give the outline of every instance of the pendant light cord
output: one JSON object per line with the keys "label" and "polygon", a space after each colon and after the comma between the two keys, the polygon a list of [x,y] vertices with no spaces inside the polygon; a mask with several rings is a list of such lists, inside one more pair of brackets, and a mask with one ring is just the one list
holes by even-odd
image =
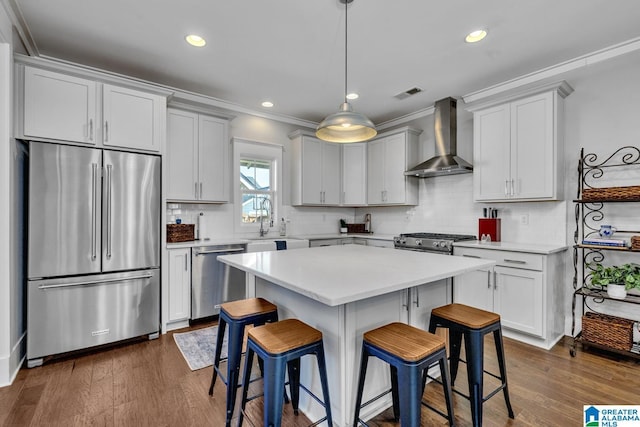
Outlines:
{"label": "pendant light cord", "polygon": [[348,60],[348,56],[347,52],[348,48],[348,40],[347,36],[348,32],[348,5],[349,1],[345,0],[345,54],[345,82],[344,91],[345,99],[345,103],[348,102],[347,99],[347,84]]}

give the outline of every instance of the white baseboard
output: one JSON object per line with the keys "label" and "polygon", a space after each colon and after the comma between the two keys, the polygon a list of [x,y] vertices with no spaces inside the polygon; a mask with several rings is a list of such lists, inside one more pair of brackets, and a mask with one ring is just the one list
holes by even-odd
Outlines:
{"label": "white baseboard", "polygon": [[12,384],[25,360],[26,356],[26,331],[18,340],[18,342],[14,345],[10,354],[6,357],[0,357],[0,387],[8,386]]}

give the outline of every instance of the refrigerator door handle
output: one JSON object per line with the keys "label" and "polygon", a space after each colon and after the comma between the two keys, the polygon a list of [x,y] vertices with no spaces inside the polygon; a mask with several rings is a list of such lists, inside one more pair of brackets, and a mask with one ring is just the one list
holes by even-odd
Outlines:
{"label": "refrigerator door handle", "polygon": [[91,248],[92,250],[91,259],[95,260],[97,256],[97,240],[96,235],[97,213],[97,173],[98,163],[92,163],[92,202],[91,225]]}
{"label": "refrigerator door handle", "polygon": [[143,279],[148,279],[154,276],[150,274],[146,274],[145,275],[126,277],[91,281],[87,281],[72,283],[67,283],[47,285],[42,285],[38,286],[38,289],[44,290],[48,289],[69,287],[90,285],[107,283],[129,281]]}
{"label": "refrigerator door handle", "polygon": [[109,164],[107,166],[107,202],[107,251],[106,255],[107,259],[110,259],[112,255],[111,249],[112,247],[112,201],[112,169],[113,165]]}

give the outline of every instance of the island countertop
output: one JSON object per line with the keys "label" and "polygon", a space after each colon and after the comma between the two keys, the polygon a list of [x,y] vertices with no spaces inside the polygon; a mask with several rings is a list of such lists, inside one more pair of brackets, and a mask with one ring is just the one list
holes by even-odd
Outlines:
{"label": "island countertop", "polygon": [[467,272],[494,265],[492,260],[479,259],[359,245],[339,245],[304,249],[236,254],[220,256],[218,260],[232,266],[329,306],[335,306],[365,299],[454,276]]}

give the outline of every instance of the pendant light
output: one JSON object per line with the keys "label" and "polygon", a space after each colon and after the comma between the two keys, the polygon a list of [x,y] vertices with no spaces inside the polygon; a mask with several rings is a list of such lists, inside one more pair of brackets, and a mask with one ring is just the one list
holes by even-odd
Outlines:
{"label": "pendant light", "polygon": [[376,136],[377,132],[372,121],[362,114],[353,111],[351,104],[347,101],[347,61],[348,57],[347,52],[347,27],[348,5],[354,0],[338,0],[345,5],[345,97],[344,102],[339,107],[339,111],[328,116],[319,124],[316,130],[316,136],[323,140],[336,143],[350,143],[366,141]]}

